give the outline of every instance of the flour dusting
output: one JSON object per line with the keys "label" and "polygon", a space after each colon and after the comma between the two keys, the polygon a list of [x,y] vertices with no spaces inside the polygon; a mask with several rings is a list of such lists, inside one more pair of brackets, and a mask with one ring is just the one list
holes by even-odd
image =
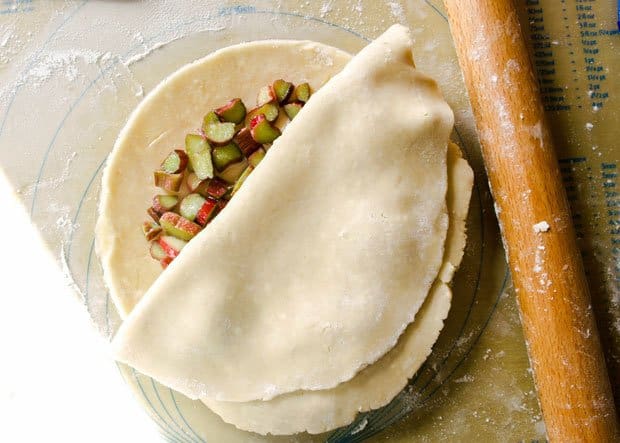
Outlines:
{"label": "flour dusting", "polygon": [[13,34],[10,30],[6,30],[0,39],[0,47],[6,47],[6,46],[9,41],[13,36]]}
{"label": "flour dusting", "polygon": [[319,47],[315,47],[314,51],[317,64],[320,64],[324,66],[333,66],[333,60],[330,54],[329,55],[326,51]]}
{"label": "flour dusting", "polygon": [[78,286],[73,278],[71,270],[69,266],[65,249],[63,244],[61,246],[60,255],[59,259],[61,264],[62,273],[66,284],[75,294],[79,296],[82,301],[85,301],[85,296]]}
{"label": "flour dusting", "polygon": [[368,423],[368,419],[366,418],[364,418],[359,424],[355,426],[355,428],[351,430],[351,435],[353,435],[357,434],[365,429]]}
{"label": "flour dusting", "polygon": [[463,376],[454,380],[455,383],[469,383],[474,381],[475,379],[471,374],[467,374]]}
{"label": "flour dusting", "polygon": [[323,3],[320,10],[320,16],[321,18],[325,18],[329,13],[333,11],[333,0],[328,0]]}
{"label": "flour dusting", "polygon": [[66,49],[46,52],[36,64],[28,70],[21,80],[22,83],[28,83],[35,87],[40,87],[43,83],[60,74],[67,80],[71,82],[75,81],[81,74],[81,66],[97,64],[105,53],[87,49]]}
{"label": "flour dusting", "polygon": [[391,14],[392,14],[393,18],[400,22],[405,22],[406,18],[404,9],[400,2],[396,1],[388,1],[387,4],[389,6]]}
{"label": "flour dusting", "polygon": [[532,227],[535,233],[547,232],[550,228],[550,226],[547,221],[543,220],[533,225]]}
{"label": "flour dusting", "polygon": [[[181,39],[184,35],[178,35],[165,41],[157,42],[151,45],[147,46],[144,42],[141,34],[137,33],[135,37],[139,40],[142,40],[143,45],[145,46],[145,50],[143,52],[133,55],[123,62],[126,68],[150,55],[152,53],[177,40]],[[218,31],[226,30],[226,26],[221,25],[219,26],[213,27],[201,30]]]}

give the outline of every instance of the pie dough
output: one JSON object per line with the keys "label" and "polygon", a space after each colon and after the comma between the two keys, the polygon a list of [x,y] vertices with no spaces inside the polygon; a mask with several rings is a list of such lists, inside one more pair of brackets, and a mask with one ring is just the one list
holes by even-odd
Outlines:
{"label": "pie dough", "polygon": [[433,287],[419,312],[400,338],[397,345],[378,361],[363,370],[352,379],[330,390],[310,391],[299,391],[279,396],[269,401],[235,402],[221,402],[203,398],[204,403],[225,421],[245,430],[265,434],[292,434],[304,431],[317,434],[351,423],[358,413],[382,407],[393,399],[403,388],[430,353],[450,308],[451,292],[447,284],[452,278],[452,272],[460,265],[466,240],[465,225],[473,182],[473,171],[462,157],[459,148],[451,143],[448,153],[448,208],[450,215],[448,238],[444,255],[444,270]]}
{"label": "pie dough", "polygon": [[174,147],[182,146],[187,133],[195,133],[206,112],[224,104],[234,95],[242,98],[249,107],[255,103],[257,91],[262,85],[270,84],[276,78],[285,77],[296,84],[307,81],[314,87],[322,85],[341,70],[351,58],[349,54],[332,47],[305,41],[266,41],[243,44],[223,49],[182,68],[160,83],[138,106],[121,132],[109,157],[103,174],[98,221],[96,227],[96,250],[102,264],[105,282],[114,303],[122,318],[126,317],[161,273],[161,265],[151,258],[141,228],[142,222],[149,219],[145,211],[152,203],[153,196],[163,192],[153,184],[153,171],[159,168],[161,162]]}
{"label": "pie dough", "polygon": [[[446,210],[446,150],[454,116],[434,82],[414,69],[408,30],[397,24],[363,50],[311,98],[222,213],[190,243],[155,282],[125,320],[112,344],[116,358],[192,398],[206,398],[224,401],[268,400],[285,393],[301,390],[326,390],[346,381],[390,350],[421,306],[440,270],[448,222]],[[209,90],[197,87],[204,79],[196,80],[185,71],[170,78],[152,94],[172,100],[167,112],[154,109],[151,102],[139,110],[119,144],[135,143],[134,134],[147,131],[140,123],[159,127],[160,134],[174,125],[173,115],[205,113],[209,108],[189,95],[207,96],[213,91],[225,91],[230,96],[238,95],[234,86],[219,80],[232,76],[235,85],[258,84],[243,77],[250,66],[286,71],[295,57],[284,49],[301,43],[282,43],[272,49],[274,60],[239,67],[248,55],[271,43],[257,43],[229,48],[198,63],[219,65],[220,74],[207,80]],[[112,166],[104,186],[116,185],[113,178],[128,173]],[[312,43],[303,43],[315,53],[341,54]],[[240,60],[230,76],[221,57]]]}

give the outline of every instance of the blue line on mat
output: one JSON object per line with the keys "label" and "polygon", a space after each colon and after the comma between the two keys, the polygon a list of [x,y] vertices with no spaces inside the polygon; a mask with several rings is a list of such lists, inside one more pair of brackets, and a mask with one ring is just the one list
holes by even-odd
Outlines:
{"label": "blue line on mat", "polygon": [[[27,65],[25,69],[21,71],[17,78],[19,78],[33,66],[39,56],[50,41],[63,26],[72,19],[75,14],[86,4],[88,0],[85,0],[69,14],[65,17],[59,25],[48,37],[37,51],[33,54],[31,62]],[[4,127],[18,91],[21,88],[22,84],[18,83],[13,91],[1,123],[0,124],[0,135],[2,134]]]}
{"label": "blue line on mat", "polygon": [[[154,413],[170,432],[169,431],[170,435],[174,437],[175,441],[181,443],[187,443],[187,440],[185,440],[183,435],[181,435],[175,430],[171,428],[169,424],[163,418],[159,412],[153,405],[150,399],[147,395],[138,377],[138,373],[135,369],[131,368],[136,382],[144,398]],[[190,439],[189,443],[193,443]]]}
{"label": "blue line on mat", "polygon": [[[162,427],[162,426],[156,419],[156,417],[145,409],[145,412],[153,422],[158,428],[160,433],[167,439],[171,441],[171,436],[170,436],[168,431]],[[129,384],[121,369],[120,364],[116,363],[117,368],[121,377],[121,378],[125,384]]]}
{"label": "blue line on mat", "polygon": [[183,427],[178,424],[174,418],[173,418],[163,402],[159,393],[159,389],[157,388],[155,380],[151,377],[151,384],[156,395],[156,396],[160,403],[164,411],[168,417],[177,428],[185,435],[189,438],[192,443],[196,441]]}
{"label": "blue line on mat", "polygon": [[171,388],[168,388],[172,399],[176,409],[179,415],[185,424],[190,430],[201,442],[206,443],[207,443],[206,440],[202,439],[194,430],[191,425],[187,422],[179,407],[175,397],[174,392]]}

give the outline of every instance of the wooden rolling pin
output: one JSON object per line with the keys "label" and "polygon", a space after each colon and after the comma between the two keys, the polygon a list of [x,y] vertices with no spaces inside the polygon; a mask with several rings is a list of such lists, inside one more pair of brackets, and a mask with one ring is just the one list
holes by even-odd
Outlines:
{"label": "wooden rolling pin", "polygon": [[453,37],[475,118],[485,164],[515,288],[530,359],[549,439],[554,442],[620,442],[620,437],[610,384],[592,310],[587,283],[572,224],[569,207],[538,89],[538,84],[531,64],[514,5],[511,0],[444,0]]}

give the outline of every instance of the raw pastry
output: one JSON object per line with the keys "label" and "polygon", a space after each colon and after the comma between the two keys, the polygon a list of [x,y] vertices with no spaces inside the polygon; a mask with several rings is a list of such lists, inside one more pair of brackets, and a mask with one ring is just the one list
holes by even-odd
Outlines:
{"label": "raw pastry", "polygon": [[465,225],[473,181],[473,172],[461,155],[459,148],[451,143],[448,154],[448,208],[450,215],[448,238],[444,255],[444,266],[446,270],[436,282],[415,319],[400,337],[397,345],[378,361],[363,370],[352,379],[332,389],[316,391],[299,391],[279,396],[269,401],[235,402],[220,402],[203,398],[204,403],[226,421],[241,429],[264,434],[291,434],[301,432],[320,433],[351,423],[357,413],[384,406],[401,390],[425,360],[438,336],[450,308],[451,292],[447,284],[452,278],[451,271],[458,267],[462,258],[466,238]]}
{"label": "raw pastry", "polygon": [[[160,193],[153,183],[153,171],[158,168],[162,159],[175,147],[182,146],[186,133],[195,132],[206,112],[224,104],[234,95],[240,97],[249,105],[256,101],[256,91],[263,85],[270,84],[276,78],[283,76],[297,84],[306,81],[318,88],[343,68],[350,59],[350,55],[338,49],[313,42],[295,41],[263,41],[244,44],[226,48],[184,67],[166,79],[144,99],[134,112],[119,137],[109,158],[103,175],[99,217],[96,228],[96,248],[103,267],[106,285],[118,311],[124,319],[161,273],[161,266],[150,257],[146,248],[144,236],[139,228],[145,219],[145,209],[151,205],[153,195]],[[261,69],[248,69],[257,66]]]}
{"label": "raw pastry", "polygon": [[[446,150],[454,116],[433,81],[414,69],[408,30],[398,24],[361,51],[345,68],[316,93],[282,135],[223,212],[191,242],[156,281],[122,325],[113,343],[116,358],[192,398],[232,401],[266,400],[291,391],[328,389],[346,381],[390,350],[421,306],[440,269],[448,221],[445,204],[447,183]],[[171,90],[182,87],[174,78],[169,81]],[[282,59],[283,70],[291,59]],[[179,108],[189,105],[181,99]],[[161,120],[162,129],[170,124]]]}

